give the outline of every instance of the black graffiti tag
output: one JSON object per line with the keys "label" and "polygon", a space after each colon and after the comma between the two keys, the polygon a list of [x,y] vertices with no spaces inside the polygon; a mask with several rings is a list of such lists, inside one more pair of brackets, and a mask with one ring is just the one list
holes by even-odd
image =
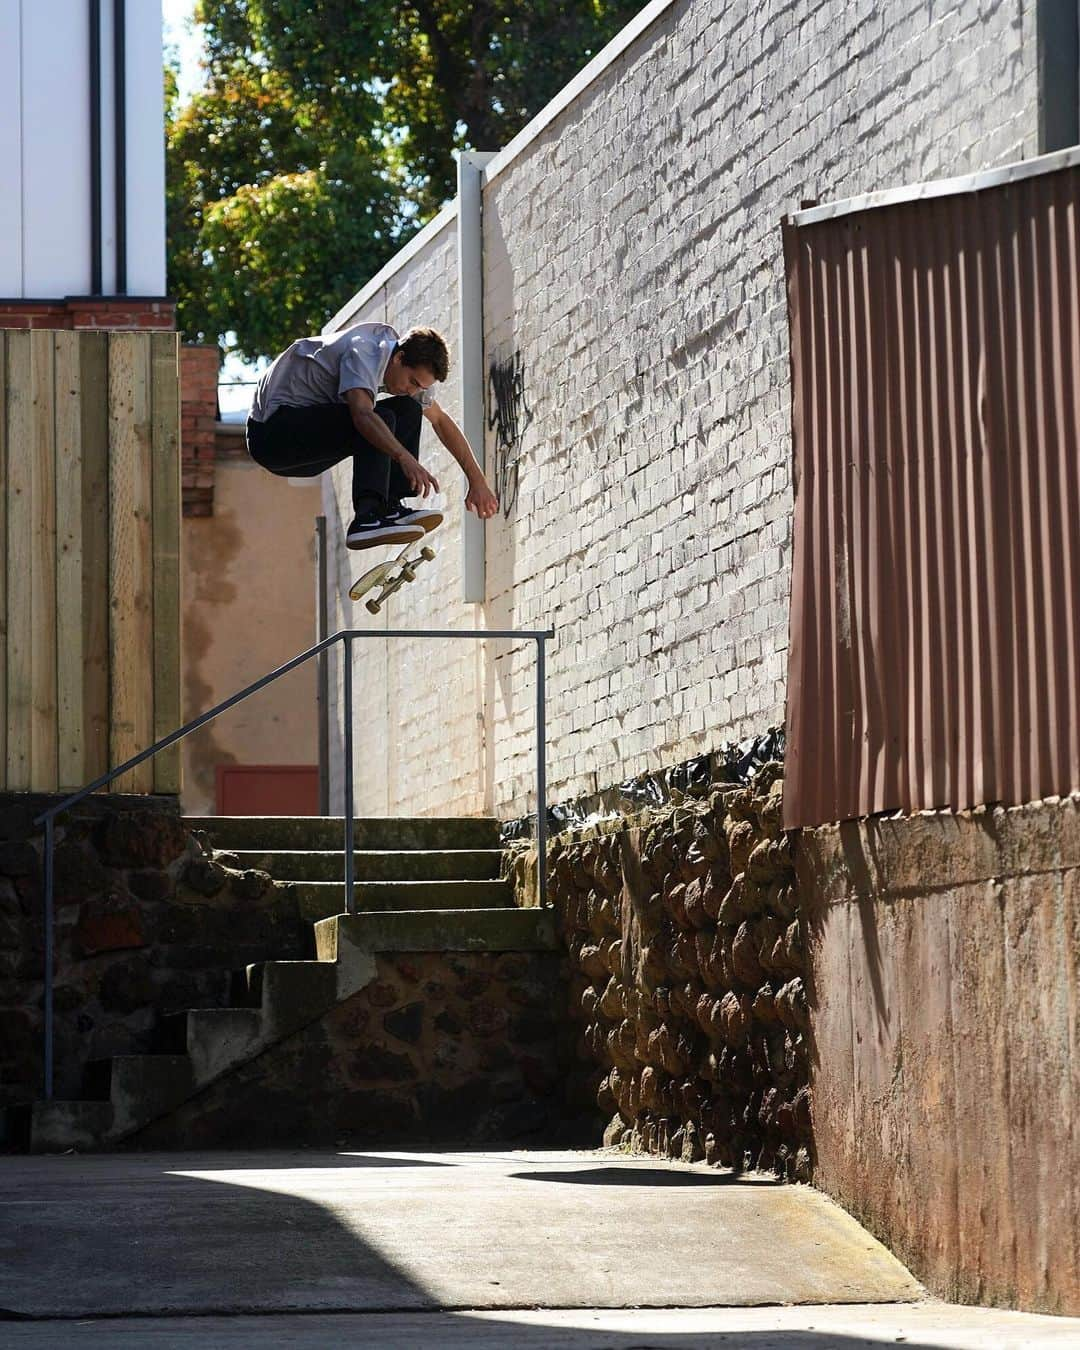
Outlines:
{"label": "black graffiti tag", "polygon": [[508,518],[516,503],[518,491],[519,461],[523,436],[533,418],[525,397],[524,370],[520,352],[515,352],[512,358],[503,362],[492,362],[489,371],[489,406],[488,427],[495,430],[494,489],[501,503],[504,515]]}

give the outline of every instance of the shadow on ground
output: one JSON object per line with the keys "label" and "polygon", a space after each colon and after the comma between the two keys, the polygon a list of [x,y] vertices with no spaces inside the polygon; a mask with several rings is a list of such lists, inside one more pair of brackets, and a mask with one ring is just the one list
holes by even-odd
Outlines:
{"label": "shadow on ground", "polygon": [[[851,1242],[809,1278],[806,1271],[835,1237],[819,1196],[763,1178],[598,1157],[594,1166],[581,1154],[302,1153],[72,1155],[11,1160],[0,1179],[0,1305],[5,1345],[172,1346],[321,1346],[345,1340],[386,1347],[495,1345],[576,1350],[737,1345],[759,1350],[845,1350],[895,1343],[896,1334],[859,1336],[812,1327],[814,1307],[799,1307],[800,1327],[678,1328],[679,1318],[722,1307],[752,1319],[766,1314],[754,1304],[894,1301],[918,1296],[917,1286],[886,1255],[859,1287],[845,1265]],[[618,1313],[643,1325],[589,1327],[590,1309],[675,1309]],[[907,1337],[908,1346],[948,1350],[954,1342]],[[776,1296],[761,1296],[763,1262],[778,1282]],[[807,1234],[782,1216],[809,1212]],[[742,1223],[756,1224],[749,1238],[739,1238]],[[608,1188],[600,1203],[593,1188]]]}

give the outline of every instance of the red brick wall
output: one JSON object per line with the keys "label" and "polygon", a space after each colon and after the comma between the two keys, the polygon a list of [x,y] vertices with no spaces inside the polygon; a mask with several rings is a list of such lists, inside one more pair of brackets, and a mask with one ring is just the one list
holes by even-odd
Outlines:
{"label": "red brick wall", "polygon": [[160,297],[113,296],[109,297],[70,297],[53,300],[0,300],[0,327],[28,329],[131,329],[175,331],[175,305],[173,301]]}
{"label": "red brick wall", "polygon": [[218,416],[217,389],[220,354],[217,346],[197,345],[182,345],[180,357],[181,377],[181,463],[183,516],[211,516],[213,512],[215,445],[215,424]]}

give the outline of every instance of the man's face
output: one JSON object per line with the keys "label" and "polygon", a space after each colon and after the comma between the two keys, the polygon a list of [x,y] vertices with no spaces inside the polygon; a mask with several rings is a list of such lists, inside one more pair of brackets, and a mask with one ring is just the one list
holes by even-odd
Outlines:
{"label": "man's face", "polygon": [[393,395],[414,395],[433,386],[436,381],[433,373],[427,366],[409,366],[404,364],[399,353],[395,353],[388,365],[384,379],[388,392]]}

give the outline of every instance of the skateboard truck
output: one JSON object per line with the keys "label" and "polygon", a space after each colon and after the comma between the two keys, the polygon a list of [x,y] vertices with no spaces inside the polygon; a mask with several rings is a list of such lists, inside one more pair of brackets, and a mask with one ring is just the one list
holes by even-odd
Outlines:
{"label": "skateboard truck", "polygon": [[417,541],[411,539],[395,557],[376,565],[360,577],[349,590],[351,600],[358,601],[371,591],[378,589],[378,594],[367,600],[364,605],[371,614],[378,614],[387,598],[403,586],[415,580],[417,568],[425,561],[432,561],[436,555],[435,550],[426,544],[412,557],[408,557],[409,551]]}

